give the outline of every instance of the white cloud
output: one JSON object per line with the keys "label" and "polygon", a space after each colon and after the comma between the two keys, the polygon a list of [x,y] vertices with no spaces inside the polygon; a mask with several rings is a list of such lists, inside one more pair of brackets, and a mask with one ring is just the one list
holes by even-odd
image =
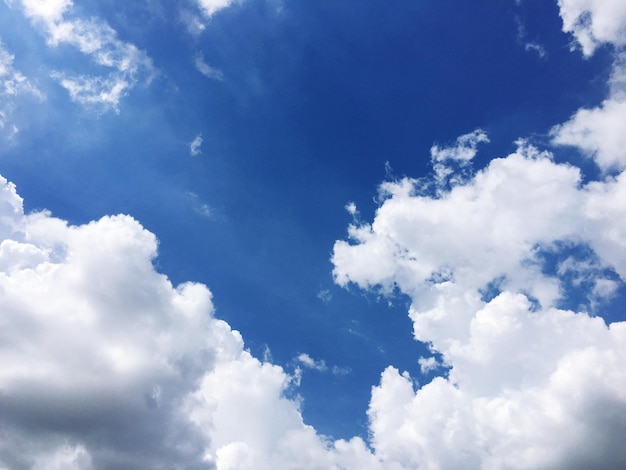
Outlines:
{"label": "white cloud", "polygon": [[190,144],[190,153],[192,156],[196,156],[201,154],[201,147],[203,140],[202,135],[198,134]]}
{"label": "white cloud", "polygon": [[458,137],[454,146],[441,147],[437,145],[433,145],[430,150],[431,156],[431,161],[435,175],[435,182],[439,189],[444,189],[449,186],[453,186],[463,182],[467,176],[466,172],[471,168],[471,160],[476,156],[478,143],[490,142],[485,132],[480,129],[478,129],[470,133]]}
{"label": "white cloud", "polygon": [[578,110],[569,121],[552,129],[553,142],[558,145],[566,145],[575,146],[582,150],[585,154],[593,158],[601,169],[605,171],[626,169],[626,133],[624,125],[626,121],[626,100],[620,99],[606,99],[601,106],[595,108]]}
{"label": "white cloud", "polygon": [[526,42],[524,45],[524,49],[527,51],[532,51],[536,53],[539,57],[539,58],[543,59],[547,57],[547,53],[545,49],[545,47],[538,43],[534,42]]}
{"label": "white cloud", "polygon": [[0,130],[4,135],[10,139],[19,131],[15,124],[11,122],[11,116],[16,106],[16,100],[20,95],[31,96],[41,100],[45,98],[43,94],[30,79],[14,68],[14,56],[7,51],[0,39]]}
{"label": "white cloud", "polygon": [[67,77],[62,71],[53,74],[70,93],[70,97],[81,104],[98,105],[105,109],[118,109],[119,102],[125,91],[135,86],[140,78],[149,83],[155,72],[151,59],[134,45],[120,40],[115,31],[105,22],[96,18],[87,20],[79,18],[65,18],[71,12],[73,4],[72,0],[21,0],[23,12],[35,25],[42,29],[50,46],[55,47],[61,44],[71,45],[90,57],[96,64],[105,68],[106,72],[103,76],[85,77]]}
{"label": "white cloud", "polygon": [[626,45],[626,3],[621,0],[558,0],[560,15],[563,21],[563,31],[571,33],[580,46],[585,56],[591,56],[597,47],[604,43],[611,43],[619,47]]}
{"label": "white cloud", "polygon": [[202,201],[198,194],[191,192],[186,192],[186,194],[190,200],[194,211],[204,217],[211,218],[215,217],[215,210],[208,204]]}
{"label": "white cloud", "polygon": [[332,299],[332,293],[327,289],[323,289],[318,292],[317,297],[319,299],[325,304],[328,304]]}
{"label": "white cloud", "polygon": [[303,423],[298,402],[283,397],[293,378],[279,367],[256,359],[245,350],[240,334],[214,317],[210,291],[202,284],[186,283],[175,286],[152,265],[157,245],[156,237],[128,215],[108,217],[75,227],[44,212],[23,215],[22,201],[12,184],[0,179],[0,373],[0,468],[67,469],[125,468],[256,469],[379,468],[376,460],[360,439],[332,441],[321,436]]}
{"label": "white cloud", "polygon": [[206,63],[201,52],[195,56],[194,62],[196,69],[203,75],[208,78],[220,81],[224,79],[222,71],[213,67]]}
{"label": "white cloud", "polygon": [[613,67],[609,85],[609,94],[600,106],[589,109],[580,109],[565,123],[554,127],[551,131],[554,144],[576,146],[586,155],[593,158],[603,172],[622,171],[626,166],[626,134],[624,124],[626,117],[626,53],[623,49],[626,44],[626,3],[620,1],[562,0],[559,2],[565,30],[573,31],[575,36],[582,46],[585,55],[589,57],[600,43],[609,43],[615,46]]}
{"label": "white cloud", "polygon": [[434,357],[424,358],[426,357],[420,357],[418,360],[418,365],[419,363],[421,374],[425,374],[438,369],[441,365],[438,360]]}
{"label": "white cloud", "polygon": [[194,36],[199,36],[206,28],[199,17],[195,14],[186,9],[182,9],[180,13],[180,20],[185,26],[188,32]]}
{"label": "white cloud", "polygon": [[297,359],[301,364],[310,369],[313,369],[322,372],[327,370],[327,366],[324,360],[315,361],[312,357],[305,353],[302,353],[298,355]]}
{"label": "white cloud", "polygon": [[[626,431],[626,373],[620,364],[626,359],[626,322],[607,324],[600,318],[557,308],[568,296],[567,282],[577,278],[582,280],[576,288],[594,302],[603,302],[626,277],[626,175],[582,185],[578,168],[553,162],[550,155],[521,142],[516,153],[495,160],[474,175],[465,175],[461,183],[433,194],[427,181],[406,178],[381,185],[382,202],[372,223],[349,227],[350,242],[337,241],[333,251],[334,275],[338,285],[352,283],[389,294],[396,288],[411,297],[410,313],[416,339],[428,343],[450,369],[447,378],[440,377],[416,390],[410,377],[390,367],[382,375],[380,385],[373,390],[369,413],[374,451],[386,464],[393,462],[405,468],[569,468],[573,466],[615,468],[626,464],[626,452],[614,436]],[[586,258],[551,271],[544,260],[551,256],[561,257],[587,246]],[[605,291],[583,281],[601,270],[614,272]],[[433,162],[438,163],[437,155],[457,155],[458,144],[450,150],[435,148]],[[433,361],[421,360],[421,368],[430,369]]]}
{"label": "white cloud", "polygon": [[[540,59],[545,59],[547,56],[547,52],[544,46],[536,41],[529,40],[525,25],[520,17],[516,16],[515,18],[517,26],[517,42],[521,45],[523,45],[525,51],[531,51],[536,53]],[[520,2],[516,2],[518,6],[522,3]]]}
{"label": "white cloud", "polygon": [[242,0],[198,0],[198,5],[206,17],[209,18],[219,11],[241,1]]}
{"label": "white cloud", "polygon": [[78,76],[80,77],[67,77],[62,74],[56,73],[51,76],[58,80],[60,85],[67,90],[72,100],[86,106],[94,106],[119,111],[119,103],[121,99],[133,85],[122,76],[114,74],[104,77]]}

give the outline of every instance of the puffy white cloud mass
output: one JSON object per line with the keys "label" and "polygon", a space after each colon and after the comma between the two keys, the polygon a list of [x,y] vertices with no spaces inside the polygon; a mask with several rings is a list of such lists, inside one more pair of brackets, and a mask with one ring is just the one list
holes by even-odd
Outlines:
{"label": "puffy white cloud mass", "polygon": [[626,46],[626,3],[620,0],[558,0],[561,17],[563,21],[563,31],[571,33],[582,49],[585,56],[591,56],[598,46],[604,43],[612,43],[618,46]]}
{"label": "puffy white cloud mass", "polygon": [[[383,372],[380,384],[373,391],[369,409],[371,443],[377,456],[386,463],[396,462],[401,468],[452,469],[460,468],[519,469],[623,468],[626,464],[626,452],[620,438],[626,431],[626,322],[607,323],[592,311],[609,298],[626,277],[626,173],[584,185],[577,167],[555,163],[549,154],[520,141],[516,153],[495,160],[472,177],[449,189],[433,188],[430,182],[406,178],[381,184],[382,202],[371,224],[351,225],[349,231],[350,241],[337,241],[333,251],[334,275],[339,285],[351,284],[389,294],[397,290],[411,297],[410,313],[416,339],[429,344],[449,368],[448,374],[416,389],[410,376],[390,367]],[[580,311],[565,310],[572,286],[587,299],[576,305]],[[436,361],[420,358],[421,368],[436,366]]]}
{"label": "puffy white cloud mass", "polygon": [[611,76],[609,96],[604,100],[600,106],[589,109],[580,109],[565,123],[554,127],[551,131],[553,142],[558,145],[568,145],[577,147],[586,155],[592,158],[605,173],[626,168],[626,99],[626,53],[617,53]]}
{"label": "puffy white cloud mass", "polygon": [[626,53],[623,48],[626,44],[626,3],[622,1],[568,0],[560,0],[559,5],[565,31],[571,31],[582,47],[584,55],[590,56],[600,43],[608,43],[614,47],[614,64],[609,83],[609,95],[600,106],[589,109],[580,109],[565,123],[554,127],[551,132],[554,144],[575,146],[587,155],[593,158],[603,172],[622,171],[626,166],[626,105]]}
{"label": "puffy white cloud mass", "polygon": [[277,366],[257,360],[245,350],[241,336],[226,323],[214,317],[210,291],[202,284],[186,283],[175,286],[151,264],[157,250],[157,238],[129,216],[113,216],[75,227],[44,212],[23,214],[22,201],[12,184],[0,179],[0,437],[0,469],[150,469],[195,468],[240,469],[375,468],[375,460],[361,439],[332,442],[302,422],[297,399],[287,399],[284,394],[293,378]]}
{"label": "puffy white cloud mass", "polygon": [[[98,65],[103,67],[107,71],[101,76],[88,76],[68,77],[62,72],[53,73],[53,77],[58,79],[61,86],[67,89],[73,101],[86,105],[117,110],[121,97],[141,79],[150,82],[155,72],[151,59],[134,45],[118,39],[116,32],[105,22],[96,18],[85,19],[79,18],[66,18],[71,12],[73,4],[72,0],[20,0],[23,13],[46,35],[49,46],[55,47],[62,44],[71,45],[90,57]],[[11,4],[18,0],[11,0]]]}

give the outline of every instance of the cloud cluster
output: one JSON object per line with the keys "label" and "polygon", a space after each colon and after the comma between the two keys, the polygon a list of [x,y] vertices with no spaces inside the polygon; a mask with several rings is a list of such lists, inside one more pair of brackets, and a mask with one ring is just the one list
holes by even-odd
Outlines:
{"label": "cloud cluster", "polygon": [[[52,75],[69,92],[71,99],[84,105],[94,106],[104,109],[118,109],[120,99],[141,79],[150,81],[155,72],[151,59],[134,45],[118,39],[116,32],[104,21],[93,18],[88,20],[79,18],[69,18],[74,3],[70,0],[19,0],[24,14],[35,25],[40,28],[47,38],[48,45],[52,47],[66,44],[74,47],[91,58],[95,64],[104,68],[107,72],[98,76],[89,75],[69,76],[62,72],[57,72]],[[12,0],[10,4],[18,1]]]}
{"label": "cloud cluster", "polygon": [[129,216],[106,217],[85,225],[73,226],[44,212],[25,215],[14,186],[0,179],[0,425],[0,468],[23,469],[75,469],[216,468],[221,469],[336,468],[365,459],[374,459],[361,439],[331,442],[303,423],[297,401],[283,396],[293,379],[279,367],[252,357],[244,348],[241,336],[224,322],[214,317],[210,291],[203,285],[190,283],[175,286],[151,264],[157,249],[156,237]]}
{"label": "cloud cluster", "polygon": [[[614,436],[626,432],[626,374],[620,364],[626,359],[626,322],[605,323],[603,318],[559,308],[569,300],[571,278],[580,279],[575,289],[589,300],[580,307],[588,311],[609,298],[626,277],[626,224],[626,175],[582,185],[578,168],[553,162],[549,154],[522,143],[516,152],[504,158],[496,159],[467,182],[435,195],[424,193],[423,181],[407,179],[382,184],[383,201],[372,223],[350,226],[350,241],[337,241],[333,253],[334,277],[341,286],[351,282],[365,288],[390,293],[397,289],[412,299],[410,311],[415,336],[441,355],[450,372],[415,391],[411,378],[390,367],[383,373],[380,385],[373,392],[369,410],[373,446],[378,457],[411,468],[587,468],[600,461],[598,468],[615,468],[626,463],[626,452]],[[427,368],[432,364],[423,358],[419,364]]]}
{"label": "cloud cluster", "polygon": [[[411,298],[410,316],[416,339],[429,344],[434,356],[415,358],[424,374],[440,369],[446,373],[421,386],[408,375],[389,365],[372,391],[368,412],[371,449],[362,439],[336,440],[320,435],[302,420],[298,400],[287,393],[299,378],[247,352],[241,335],[216,317],[209,289],[191,282],[175,286],[153,266],[158,244],[156,238],[131,217],[119,214],[74,227],[44,211],[26,215],[15,187],[0,176],[0,468],[21,469],[350,469],[535,469],[620,468],[626,466],[626,369],[626,322],[605,320],[601,310],[626,280],[626,157],[623,136],[626,66],[618,48],[608,98],[597,108],[578,111],[569,121],[552,129],[554,143],[580,148],[604,171],[600,180],[584,183],[579,168],[554,161],[551,154],[520,140],[516,151],[476,172],[471,168],[479,143],[488,143],[487,134],[478,130],[460,137],[452,146],[432,146],[433,177],[423,179],[404,178],[381,184],[381,203],[372,222],[363,224],[354,203],[346,207],[354,219],[347,241],[336,241],[332,258],[336,283],[391,294],[398,291]],[[106,77],[58,77],[76,101],[114,107],[139,74],[151,72],[148,56],[116,38],[115,32],[100,21],[66,20],[71,0],[21,0],[25,14],[43,28],[51,45],[68,43],[114,71]],[[560,0],[565,30],[572,32],[587,56],[602,42],[624,45],[624,9],[620,1]],[[6,93],[21,75],[12,68],[12,57],[0,48],[0,76]],[[327,364],[304,353],[296,358],[304,367],[326,371]],[[231,1],[200,1],[207,18]]]}
{"label": "cloud cluster", "polygon": [[[482,170],[470,173],[477,142],[488,141],[480,130],[462,137],[450,148],[432,147],[431,158],[435,172],[432,178],[391,181],[381,184],[381,203],[371,224],[355,223],[349,227],[350,241],[337,241],[333,250],[334,276],[339,285],[353,284],[387,294],[398,291],[410,296],[415,339],[427,343],[450,370],[419,389],[408,374],[389,366],[383,373],[380,384],[374,388],[368,412],[372,446],[378,459],[405,468],[516,468],[520,469],[623,468],[626,464],[626,453],[619,437],[626,434],[626,374],[622,365],[626,357],[626,321],[607,321],[597,315],[626,280],[626,142],[623,137],[626,118],[624,58],[619,48],[626,43],[626,10],[621,2],[566,1],[559,1],[566,31],[571,31],[587,56],[601,43],[609,42],[617,47],[609,95],[599,108],[579,110],[569,121],[552,129],[554,144],[574,146],[594,160],[603,173],[602,179],[583,184],[579,168],[554,162],[551,155],[520,139],[516,153],[493,160]],[[435,357],[418,359],[423,372],[439,366]]]}

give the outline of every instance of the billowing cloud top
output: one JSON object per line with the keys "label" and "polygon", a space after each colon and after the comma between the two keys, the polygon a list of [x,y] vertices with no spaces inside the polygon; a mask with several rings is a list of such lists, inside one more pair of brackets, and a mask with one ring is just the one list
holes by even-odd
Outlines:
{"label": "billowing cloud top", "polygon": [[361,440],[328,442],[303,423],[297,402],[282,397],[292,378],[279,367],[258,361],[244,350],[241,336],[224,322],[214,318],[210,292],[204,285],[187,283],[174,287],[152,264],[157,245],[155,236],[129,216],[106,217],[83,226],[71,226],[45,212],[24,215],[15,187],[4,179],[0,180],[0,302],[2,317],[0,360],[0,411],[3,425],[0,443],[0,464],[12,469],[41,468],[99,469],[104,468],[216,468],[224,469],[267,468],[332,468],[333,462],[352,461],[352,453],[373,459]]}

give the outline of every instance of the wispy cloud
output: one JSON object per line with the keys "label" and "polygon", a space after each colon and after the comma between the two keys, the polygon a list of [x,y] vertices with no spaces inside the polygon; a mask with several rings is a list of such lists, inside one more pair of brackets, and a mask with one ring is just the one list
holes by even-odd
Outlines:
{"label": "wispy cloud", "polygon": [[533,40],[529,40],[525,25],[520,17],[516,16],[515,18],[517,26],[517,42],[524,47],[524,50],[536,53],[540,59],[545,59],[549,56],[544,46],[538,42]]}
{"label": "wispy cloud", "polygon": [[11,116],[16,106],[16,99],[21,95],[31,96],[39,100],[45,99],[44,95],[33,82],[20,72],[14,68],[14,56],[6,50],[0,39],[0,130],[10,139],[15,136],[19,130],[14,122],[11,121]]}
{"label": "wispy cloud", "polygon": [[203,217],[212,218],[215,216],[215,212],[207,203],[203,202],[197,194],[193,192],[186,192],[187,195],[191,201],[192,206],[194,211]]}
{"label": "wispy cloud", "polygon": [[190,153],[192,156],[196,156],[201,154],[201,147],[203,140],[202,135],[198,134],[190,144]]}
{"label": "wispy cloud", "polygon": [[208,78],[220,81],[224,78],[222,71],[213,67],[206,63],[202,54],[198,53],[194,59],[195,66],[198,71],[203,75]]}
{"label": "wispy cloud", "polygon": [[149,83],[155,73],[151,59],[134,45],[119,39],[116,32],[105,22],[96,18],[84,19],[67,17],[71,12],[73,4],[70,0],[41,1],[37,0],[21,0],[22,9],[26,17],[46,35],[49,46],[53,47],[63,44],[71,45],[92,59],[94,63],[105,68],[107,72],[101,76],[68,76],[64,71],[58,71],[52,74],[68,92],[73,100],[84,105],[97,106],[104,110],[112,109],[118,111],[120,98],[141,79]]}
{"label": "wispy cloud", "polygon": [[312,357],[305,353],[300,353],[297,358],[298,362],[307,368],[315,370],[322,372],[327,370],[328,368],[324,360],[314,360]]}

